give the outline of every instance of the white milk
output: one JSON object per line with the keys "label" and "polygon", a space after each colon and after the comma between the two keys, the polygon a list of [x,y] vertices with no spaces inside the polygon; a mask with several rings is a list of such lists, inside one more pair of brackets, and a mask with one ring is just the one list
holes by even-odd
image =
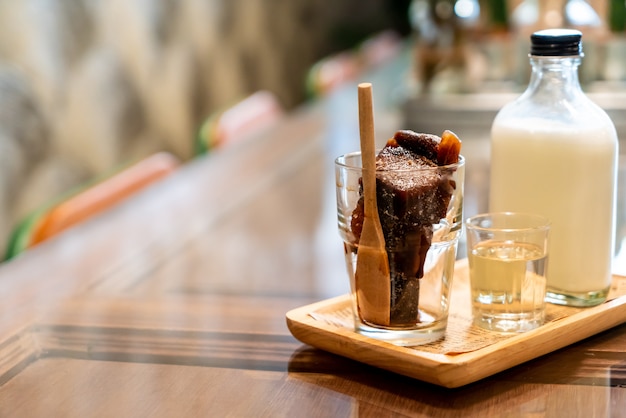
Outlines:
{"label": "white milk", "polygon": [[607,117],[608,125],[582,127],[542,120],[496,120],[492,128],[490,211],[516,211],[542,214],[552,220],[548,264],[548,288],[560,293],[583,293],[607,288],[611,281],[611,262],[613,254],[617,155],[617,139],[614,129]]}

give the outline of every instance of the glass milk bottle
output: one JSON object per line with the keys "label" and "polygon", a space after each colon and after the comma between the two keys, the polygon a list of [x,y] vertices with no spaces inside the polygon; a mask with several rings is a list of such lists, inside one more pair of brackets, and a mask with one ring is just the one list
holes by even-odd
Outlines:
{"label": "glass milk bottle", "polygon": [[615,217],[618,144],[616,130],[608,115],[585,96],[578,81],[578,69],[582,56],[582,32],[565,29],[551,29],[532,33],[530,60],[532,71],[528,88],[518,99],[502,108],[493,122],[491,133],[491,162],[490,211],[511,211],[537,213],[549,217],[552,223],[551,240],[548,259],[548,292],[546,302],[574,306],[594,306],[606,300],[611,281],[611,266],[615,236]]}

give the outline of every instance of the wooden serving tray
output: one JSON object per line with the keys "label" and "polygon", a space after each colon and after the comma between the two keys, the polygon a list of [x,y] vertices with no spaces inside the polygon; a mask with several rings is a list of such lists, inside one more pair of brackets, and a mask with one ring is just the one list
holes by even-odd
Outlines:
{"label": "wooden serving tray", "polygon": [[603,304],[589,308],[571,308],[548,304],[546,310],[546,324],[536,329],[522,334],[504,334],[481,329],[473,325],[471,319],[471,307],[467,259],[456,262],[450,305],[449,320],[445,337],[439,341],[415,347],[401,347],[360,335],[354,331],[349,294],[290,310],[286,315],[287,324],[291,333],[303,343],[374,366],[438,385],[450,388],[463,386],[599,333],[626,321],[626,277],[614,276],[608,300]]}

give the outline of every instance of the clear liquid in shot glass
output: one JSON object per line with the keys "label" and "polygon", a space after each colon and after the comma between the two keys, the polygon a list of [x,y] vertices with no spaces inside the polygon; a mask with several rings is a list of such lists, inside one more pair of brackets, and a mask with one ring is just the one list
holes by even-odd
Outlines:
{"label": "clear liquid in shot glass", "polygon": [[512,241],[486,241],[478,244],[470,251],[469,258],[472,291],[472,306],[475,323],[483,328],[504,332],[521,332],[536,328],[543,323],[544,317],[547,256],[540,246]]}

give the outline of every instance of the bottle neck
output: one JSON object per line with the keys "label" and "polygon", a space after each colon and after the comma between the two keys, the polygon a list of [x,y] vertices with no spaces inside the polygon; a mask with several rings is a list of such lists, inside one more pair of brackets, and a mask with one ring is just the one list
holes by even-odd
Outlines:
{"label": "bottle neck", "polygon": [[582,93],[578,75],[578,68],[581,62],[581,56],[553,57],[530,56],[530,61],[532,69],[528,90],[535,93],[542,91],[554,95],[560,92],[567,95],[571,94]]}

